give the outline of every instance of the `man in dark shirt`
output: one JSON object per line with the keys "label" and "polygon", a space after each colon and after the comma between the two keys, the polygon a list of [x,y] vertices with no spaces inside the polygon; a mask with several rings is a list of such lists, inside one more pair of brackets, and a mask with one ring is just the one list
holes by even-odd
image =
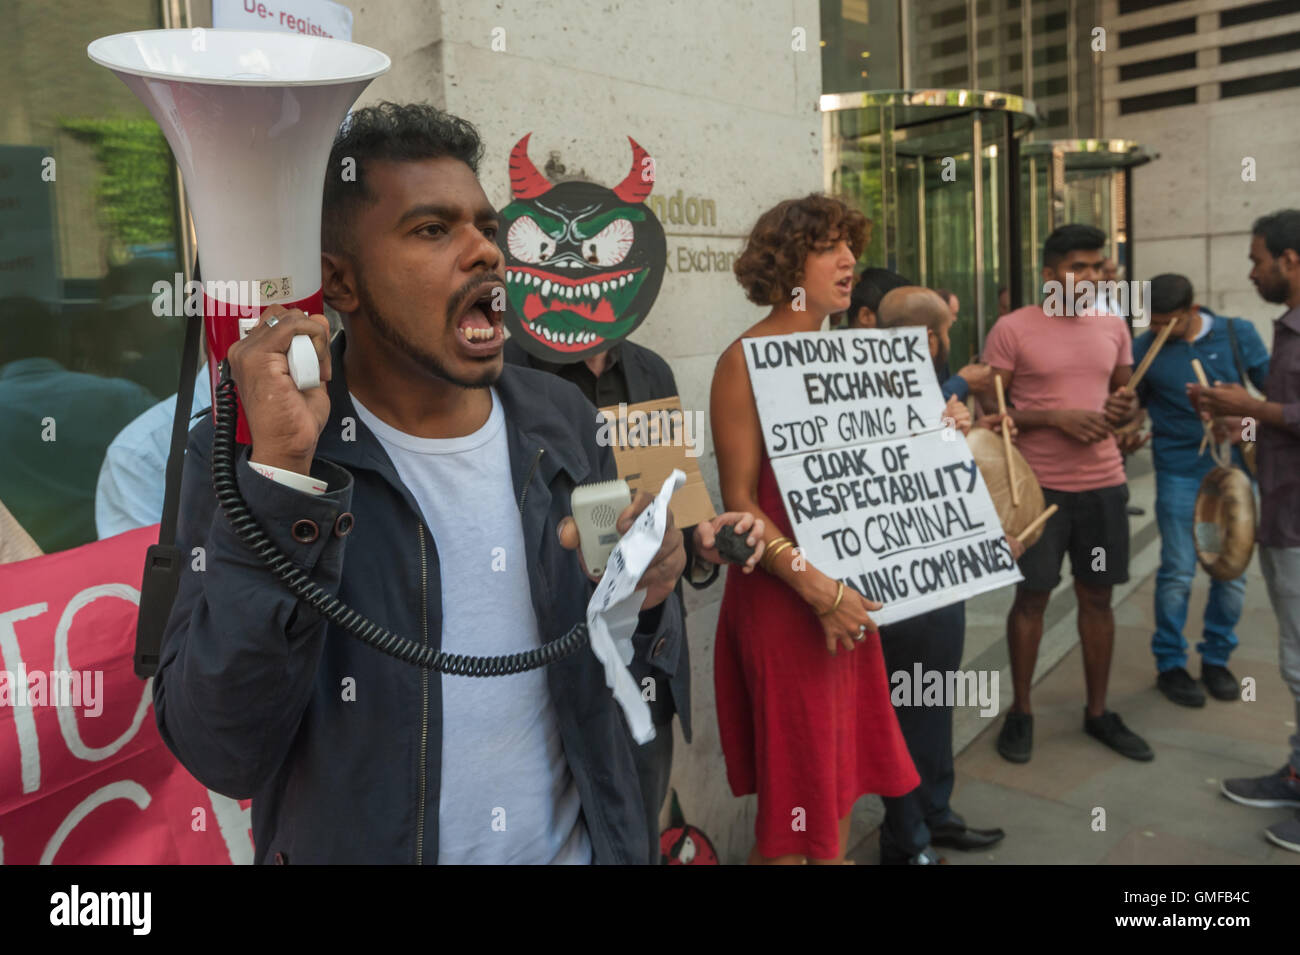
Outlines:
{"label": "man in dark shirt", "polygon": [[[1250,278],[1265,301],[1287,305],[1287,312],[1274,322],[1274,344],[1264,401],[1252,398],[1242,385],[1217,382],[1211,387],[1187,386],[1191,399],[1205,418],[1215,415],[1241,416],[1258,427],[1257,459],[1261,510],[1258,534],[1260,563],[1278,621],[1281,672],[1295,699],[1297,722],[1300,726],[1300,210],[1283,210],[1259,219],[1253,224],[1250,257],[1253,264]],[[1222,793],[1240,804],[1264,808],[1300,807],[1300,728],[1290,737],[1290,761],[1274,774],[1257,778],[1228,779],[1222,783]],[[1300,812],[1265,829],[1266,838],[1277,845],[1300,853]]]}
{"label": "man in dark shirt", "polygon": [[[685,631],[677,643],[681,650],[669,660],[664,639],[653,644],[634,636],[635,657],[628,668],[639,685],[646,686],[646,677],[652,678],[657,693],[649,702],[657,733],[652,741],[633,750],[650,831],[658,834],[660,810],[667,793],[672,762],[672,715],[678,713],[685,742],[691,742],[690,695],[690,663]],[[658,400],[679,395],[671,368],[658,353],[626,340],[618,341],[606,350],[580,361],[562,364],[544,360],[525,351],[513,337],[504,344],[505,362],[550,372],[576,385],[596,408]],[[762,535],[762,523],[755,527],[752,515],[728,513],[684,530],[687,563],[683,578],[700,590],[715,581],[722,558],[715,549],[715,530],[725,524],[733,524],[738,532]],[[653,838],[651,863],[658,862],[658,839]],[[672,599],[683,601],[680,580]]]}
{"label": "man in dark shirt", "polygon": [[[948,847],[966,851],[987,849],[1003,839],[1004,830],[972,828],[950,805],[955,779],[953,745],[953,708],[950,702],[942,706],[912,706],[894,701],[897,718],[922,783],[915,790],[900,797],[884,797],[885,815],[880,831],[881,864],[934,864],[943,862],[932,847]],[[917,666],[922,671],[949,674],[960,670],[964,649],[966,604],[959,602],[880,628],[881,645],[888,674],[911,674]],[[877,325],[882,328],[926,327],[930,353],[937,372],[946,365],[950,347],[949,330],[955,315],[937,293],[918,287],[902,286],[884,296],[878,304]],[[996,415],[983,418],[977,426],[996,429],[1001,419]],[[964,434],[972,427],[968,414],[952,424]],[[1014,554],[1018,556],[1023,546],[1007,538]]]}

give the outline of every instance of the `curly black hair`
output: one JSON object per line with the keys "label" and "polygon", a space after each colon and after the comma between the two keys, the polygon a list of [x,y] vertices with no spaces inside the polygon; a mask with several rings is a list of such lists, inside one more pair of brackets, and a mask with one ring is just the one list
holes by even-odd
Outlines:
{"label": "curly black hair", "polygon": [[846,240],[855,258],[860,256],[868,240],[870,224],[864,215],[838,199],[819,194],[812,194],[802,198],[786,200],[761,215],[750,233],[745,249],[734,263],[733,270],[748,299],[756,305],[771,306],[790,300],[794,289],[802,280],[802,271],[808,254],[834,241]]}
{"label": "curly black hair", "polygon": [[483,148],[478,132],[471,123],[424,103],[400,104],[386,101],[354,111],[339,130],[330,154],[323,194],[322,221],[322,249],[331,252],[348,252],[353,214],[360,205],[376,200],[366,184],[366,164],[374,160],[411,161],[449,157],[463,161],[477,174]]}

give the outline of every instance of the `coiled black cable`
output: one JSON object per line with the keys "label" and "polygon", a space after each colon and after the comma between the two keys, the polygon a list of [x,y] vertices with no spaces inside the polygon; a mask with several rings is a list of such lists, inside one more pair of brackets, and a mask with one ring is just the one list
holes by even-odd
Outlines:
{"label": "coiled black cable", "polygon": [[565,658],[589,643],[587,623],[579,622],[564,636],[535,649],[513,654],[487,657],[447,653],[399,636],[368,619],[313,582],[267,537],[239,492],[236,473],[235,436],[237,413],[237,395],[227,362],[223,361],[215,401],[215,423],[212,456],[212,478],[215,495],[237,535],[293,594],[322,616],[372,647],[404,662],[439,673],[475,677],[502,676],[533,670]]}

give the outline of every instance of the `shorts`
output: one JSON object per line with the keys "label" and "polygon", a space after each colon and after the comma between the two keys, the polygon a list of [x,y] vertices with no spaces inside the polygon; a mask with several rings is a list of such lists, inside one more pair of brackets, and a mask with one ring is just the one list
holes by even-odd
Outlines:
{"label": "shorts", "polygon": [[1021,588],[1033,591],[1052,591],[1061,580],[1062,557],[1068,552],[1073,576],[1078,581],[1093,587],[1108,587],[1128,581],[1129,543],[1129,522],[1127,512],[1129,496],[1127,483],[1101,489],[1073,492],[1043,488],[1045,506],[1058,505],[1058,510],[1048,521],[1039,539],[1023,554],[1018,563],[1024,578]]}

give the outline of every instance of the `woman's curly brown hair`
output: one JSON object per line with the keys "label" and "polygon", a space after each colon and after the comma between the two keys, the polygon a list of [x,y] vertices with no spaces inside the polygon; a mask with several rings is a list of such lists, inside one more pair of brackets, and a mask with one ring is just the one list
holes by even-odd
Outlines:
{"label": "woman's curly brown hair", "polygon": [[800,285],[806,257],[813,251],[821,251],[842,239],[848,242],[855,258],[861,255],[869,236],[870,222],[864,215],[838,199],[819,194],[811,194],[802,198],[785,200],[761,215],[751,232],[744,250],[735,262],[733,269],[749,300],[760,306],[777,305],[792,298],[796,287]]}

